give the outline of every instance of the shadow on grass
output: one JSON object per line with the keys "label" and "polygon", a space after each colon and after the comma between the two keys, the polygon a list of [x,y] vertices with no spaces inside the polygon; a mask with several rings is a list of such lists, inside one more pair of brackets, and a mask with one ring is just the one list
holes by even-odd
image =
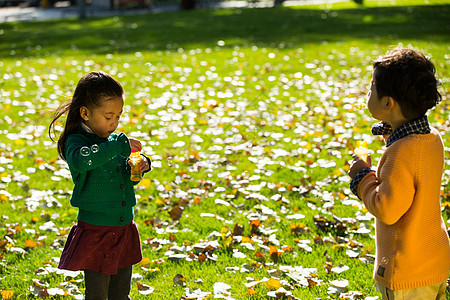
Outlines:
{"label": "shadow on grass", "polygon": [[369,39],[377,41],[402,39],[421,40],[439,43],[449,43],[450,27],[447,19],[450,14],[450,5],[430,6],[366,8],[327,11],[285,7],[261,9],[208,10],[100,18],[95,18],[82,21],[76,20],[69,20],[12,24],[8,23],[0,24],[0,57],[12,57],[61,55],[68,50],[73,54],[83,54],[132,53],[138,51],[204,47],[215,47],[218,40],[224,40],[227,46],[234,45],[243,45],[299,47],[309,43],[344,41],[355,39]]}

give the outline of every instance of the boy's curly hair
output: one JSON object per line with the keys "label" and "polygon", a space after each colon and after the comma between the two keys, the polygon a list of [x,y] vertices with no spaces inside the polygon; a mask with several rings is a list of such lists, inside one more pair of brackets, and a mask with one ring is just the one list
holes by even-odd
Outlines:
{"label": "boy's curly hair", "polygon": [[386,96],[394,98],[400,105],[403,115],[409,120],[413,120],[422,116],[441,101],[442,97],[437,88],[440,84],[435,76],[435,68],[432,62],[421,53],[410,49],[398,48],[385,55],[380,57],[373,62],[374,71],[374,78],[376,85],[376,89],[379,98]]}

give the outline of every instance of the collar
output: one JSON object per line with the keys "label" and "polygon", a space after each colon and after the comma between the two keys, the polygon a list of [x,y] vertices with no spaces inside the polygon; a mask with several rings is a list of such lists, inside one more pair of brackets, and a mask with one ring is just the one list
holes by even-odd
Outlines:
{"label": "collar", "polygon": [[88,126],[83,122],[81,122],[81,126],[83,130],[89,133],[94,134],[94,133],[90,127]]}
{"label": "collar", "polygon": [[377,135],[385,135],[390,134],[386,142],[386,146],[388,147],[394,143],[394,142],[411,134],[427,134],[431,132],[431,129],[426,114],[425,116],[420,117],[401,126],[394,131],[393,131],[391,126],[388,123],[384,122],[377,123],[372,126],[372,134]]}

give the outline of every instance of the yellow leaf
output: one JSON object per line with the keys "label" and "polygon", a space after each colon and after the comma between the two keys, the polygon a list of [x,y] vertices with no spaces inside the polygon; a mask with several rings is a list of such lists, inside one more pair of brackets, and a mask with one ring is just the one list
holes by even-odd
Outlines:
{"label": "yellow leaf", "polygon": [[332,245],[331,248],[334,249],[340,249],[345,248],[345,246],[340,244],[334,244],[336,245]]}
{"label": "yellow leaf", "polygon": [[255,290],[251,288],[247,288],[247,295],[251,296],[254,295],[258,294],[259,293]]}
{"label": "yellow leaf", "polygon": [[343,173],[341,169],[334,169],[333,172],[334,175],[337,176],[341,176]]}
{"label": "yellow leaf", "polygon": [[273,290],[277,290],[281,287],[281,283],[280,280],[273,278],[272,278],[265,282],[264,283],[267,289],[271,291]]}
{"label": "yellow leaf", "polygon": [[248,243],[255,244],[255,242],[251,239],[247,237],[242,237],[241,243]]}
{"label": "yellow leaf", "polygon": [[233,240],[233,238],[231,234],[231,230],[228,227],[224,226],[221,230],[222,239],[222,243],[223,247],[227,248],[231,247]]}
{"label": "yellow leaf", "polygon": [[165,201],[159,198],[158,199],[157,197],[156,202],[159,206],[163,206],[167,203]]}
{"label": "yellow leaf", "polygon": [[146,188],[150,188],[149,187],[151,183],[151,180],[146,178],[145,178],[139,182],[138,186],[142,186]]}
{"label": "yellow leaf", "polygon": [[139,262],[139,266],[142,267],[148,268],[150,264],[150,259],[147,257],[143,257],[143,259]]}
{"label": "yellow leaf", "polygon": [[8,197],[6,195],[2,194],[0,196],[0,202],[2,202],[3,203],[8,201]]}
{"label": "yellow leaf", "polygon": [[7,290],[3,290],[2,292],[1,290],[1,295],[3,300],[11,300],[13,296],[14,292],[14,291]]}

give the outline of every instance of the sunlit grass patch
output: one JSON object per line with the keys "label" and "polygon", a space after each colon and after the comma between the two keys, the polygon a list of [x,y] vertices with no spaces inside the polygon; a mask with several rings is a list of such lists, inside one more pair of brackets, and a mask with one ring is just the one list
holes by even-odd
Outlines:
{"label": "sunlit grass patch", "polygon": [[[180,12],[155,15],[9,24],[0,24],[1,37],[9,42],[0,44],[0,108],[2,112],[0,144],[0,258],[0,290],[12,290],[17,299],[45,289],[73,294],[83,291],[82,275],[57,273],[55,267],[65,239],[77,213],[68,203],[72,186],[65,164],[58,159],[54,143],[50,142],[46,132],[53,110],[70,96],[79,78],[89,71],[101,69],[111,74],[123,84],[126,92],[125,108],[119,130],[143,141],[145,153],[153,159],[154,169],[137,189],[136,223],[139,227],[145,259],[133,269],[139,284],[133,284],[132,299],[176,299],[199,292],[214,295],[214,284],[222,282],[230,286],[230,297],[237,299],[266,299],[270,289],[281,283],[267,279],[280,279],[284,288],[298,298],[335,297],[333,285],[349,282],[345,290],[376,297],[372,282],[373,220],[348,188],[347,163],[356,141],[366,139],[375,162],[381,156],[383,143],[369,134],[373,121],[364,106],[371,73],[371,61],[393,46],[415,47],[431,57],[443,82],[443,103],[430,112],[430,121],[442,134],[445,145],[449,148],[448,63],[447,4],[429,5],[380,7],[370,0],[361,9],[349,1],[348,6],[241,10]],[[448,150],[442,186],[443,203],[449,202]],[[449,208],[443,204],[443,216],[448,225]]]}

